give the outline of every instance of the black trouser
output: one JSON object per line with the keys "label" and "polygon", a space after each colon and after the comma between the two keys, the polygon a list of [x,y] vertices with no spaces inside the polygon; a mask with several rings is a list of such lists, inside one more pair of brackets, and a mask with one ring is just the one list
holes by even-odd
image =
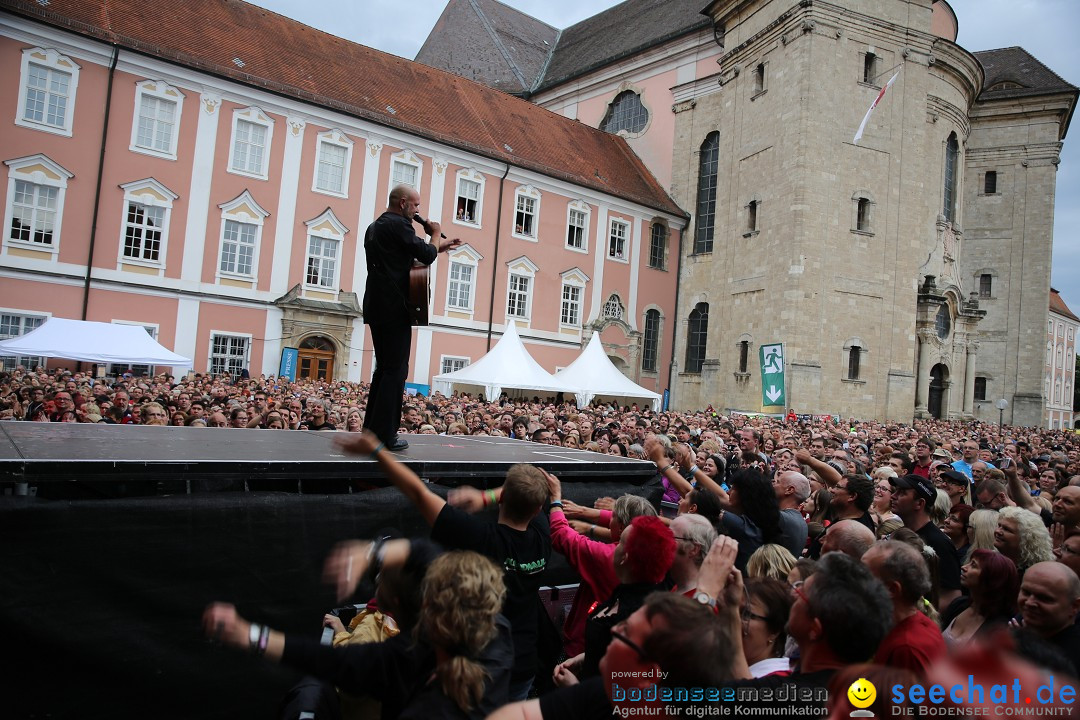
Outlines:
{"label": "black trouser", "polygon": [[380,323],[369,325],[375,354],[375,365],[365,415],[364,427],[376,434],[382,442],[389,444],[395,440],[397,431],[401,423],[402,397],[409,367],[412,332],[408,323]]}

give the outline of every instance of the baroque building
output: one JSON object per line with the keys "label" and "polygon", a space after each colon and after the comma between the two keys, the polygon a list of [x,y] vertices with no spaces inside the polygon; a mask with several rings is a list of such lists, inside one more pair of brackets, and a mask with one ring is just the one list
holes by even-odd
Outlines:
{"label": "baroque building", "polygon": [[[909,421],[913,417],[998,419],[993,399],[1007,398],[1006,423],[1040,425],[1046,404],[1040,360],[1050,278],[1056,169],[1077,99],[1077,90],[1019,46],[974,53],[956,44],[958,20],[946,0],[713,0],[629,0],[569,28],[557,31],[491,0],[451,0],[417,59],[486,82],[580,121],[623,136],[691,217],[678,267],[678,304],[670,382],[674,405],[685,409],[711,405],[746,412],[781,412],[783,408],[764,404],[757,358],[761,346],[783,343],[787,405],[799,412]],[[860,139],[853,139],[867,108],[884,92]],[[454,55],[450,39],[477,52]]]}
{"label": "baroque building", "polygon": [[[375,363],[360,308],[367,272],[363,231],[386,207],[390,188],[403,183],[418,189],[423,214],[466,243],[433,265],[428,326],[416,329],[410,381],[418,385],[477,360],[512,322],[532,354],[550,373],[571,363],[596,332],[613,362],[642,385],[662,392],[673,349],[676,275],[668,260],[677,256],[687,216],[623,139],[486,86],[333,36],[245,2],[210,0],[157,5],[131,0],[4,0],[0,5],[0,60],[3,64],[0,149],[7,187],[0,258],[0,338],[24,334],[51,316],[142,325],[163,344],[192,359],[195,372],[276,374],[287,351],[295,351],[297,374],[314,379],[368,380]],[[0,358],[5,368],[42,362],[34,358]]]}

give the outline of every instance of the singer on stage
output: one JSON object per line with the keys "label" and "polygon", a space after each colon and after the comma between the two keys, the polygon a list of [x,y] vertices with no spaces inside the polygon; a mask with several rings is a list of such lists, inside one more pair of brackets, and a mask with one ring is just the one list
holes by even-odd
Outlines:
{"label": "singer on stage", "polygon": [[[376,434],[390,451],[406,450],[408,443],[396,434],[401,421],[402,397],[409,367],[411,340],[411,323],[408,309],[409,273],[414,260],[429,265],[435,261],[437,254],[461,245],[460,239],[444,240],[438,244],[431,244],[416,236],[413,223],[420,203],[419,193],[412,187],[401,185],[391,191],[387,210],[367,228],[364,244],[368,271],[363,306],[364,321],[370,329],[374,348],[375,366],[366,408],[364,427]],[[433,238],[440,238],[441,226],[436,222],[426,222],[424,231]]]}

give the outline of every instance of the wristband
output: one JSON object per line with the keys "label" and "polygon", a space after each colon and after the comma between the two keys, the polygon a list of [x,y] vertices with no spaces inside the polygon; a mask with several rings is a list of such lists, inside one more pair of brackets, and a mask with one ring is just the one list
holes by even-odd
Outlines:
{"label": "wristband", "polygon": [[268,645],[270,630],[269,626],[260,626],[260,634],[258,644],[257,655],[262,656],[264,655]]}
{"label": "wristband", "polygon": [[497,504],[498,502],[495,490],[484,490],[483,493],[483,507],[486,507],[490,504]]}
{"label": "wristband", "polygon": [[673,462],[661,469],[660,471],[662,474],[675,467],[677,463]]}
{"label": "wristband", "polygon": [[548,508],[549,511],[557,507],[561,510],[564,508],[563,503],[559,500],[554,500],[549,503]]}
{"label": "wristband", "polygon": [[384,558],[384,545],[386,538],[381,537],[375,540],[369,548],[369,574],[373,577],[378,575],[381,571]]}
{"label": "wristband", "polygon": [[380,441],[378,445],[372,450],[369,456],[372,460],[376,460],[379,453],[385,446],[384,442]]}
{"label": "wristband", "polygon": [[689,469],[689,473],[692,475],[698,471],[699,467],[695,464],[693,464]]}
{"label": "wristband", "polygon": [[588,529],[586,534],[590,538],[595,539],[595,534],[596,526],[595,524],[591,524]]}
{"label": "wristband", "polygon": [[261,626],[252,622],[249,627],[249,650],[253,652],[257,650],[261,630]]}

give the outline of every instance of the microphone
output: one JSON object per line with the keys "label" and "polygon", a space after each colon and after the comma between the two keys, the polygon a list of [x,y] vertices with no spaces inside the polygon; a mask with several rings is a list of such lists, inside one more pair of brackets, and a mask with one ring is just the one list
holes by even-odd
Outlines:
{"label": "microphone", "polygon": [[[428,228],[428,221],[422,218],[420,214],[416,213],[413,218],[414,221],[420,224],[427,230]],[[447,237],[444,233],[440,232],[441,238],[446,239]]]}

